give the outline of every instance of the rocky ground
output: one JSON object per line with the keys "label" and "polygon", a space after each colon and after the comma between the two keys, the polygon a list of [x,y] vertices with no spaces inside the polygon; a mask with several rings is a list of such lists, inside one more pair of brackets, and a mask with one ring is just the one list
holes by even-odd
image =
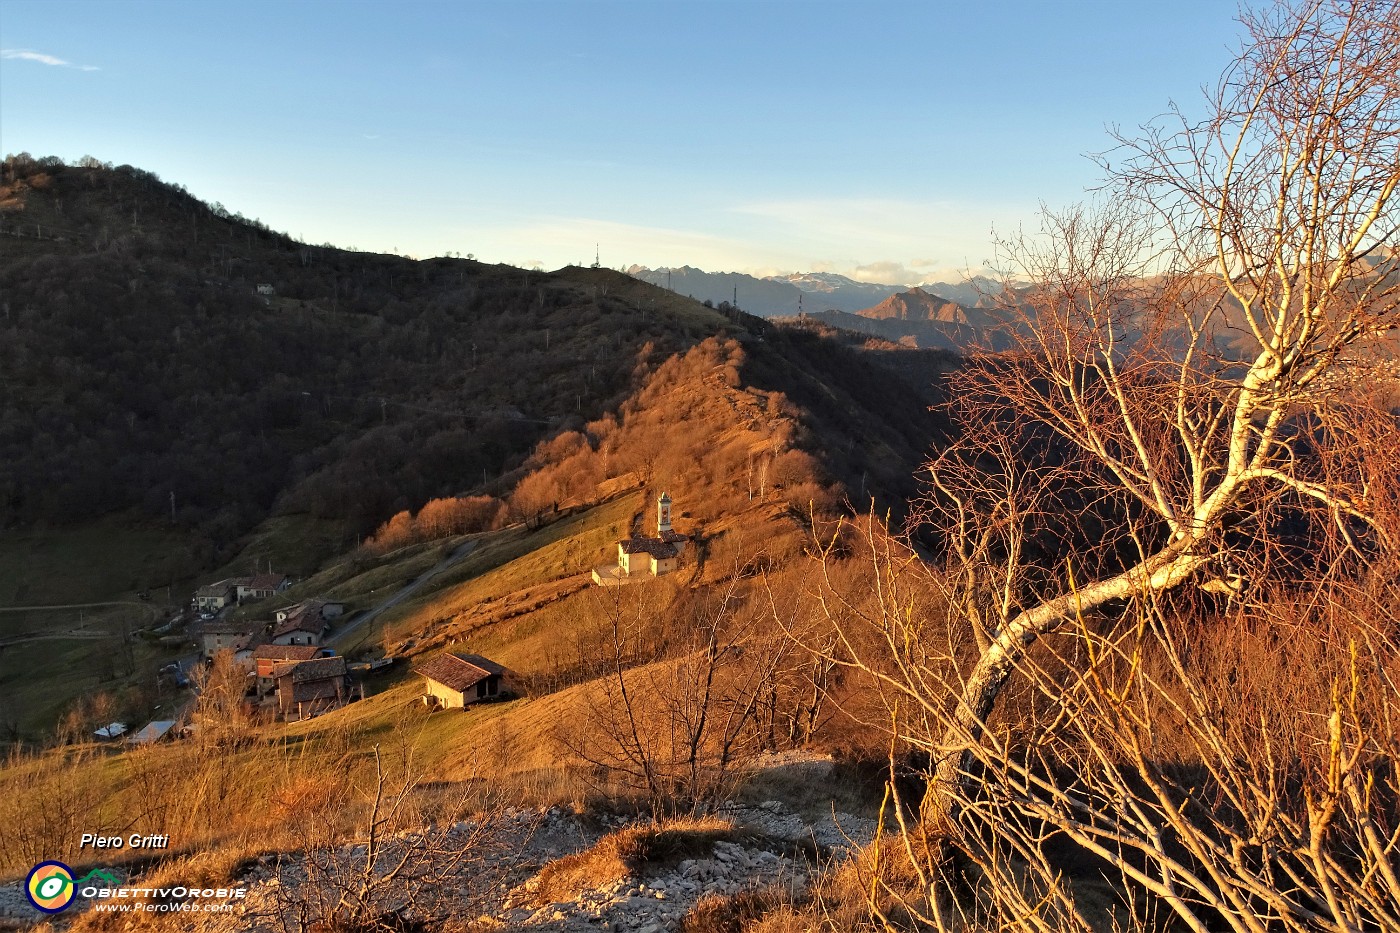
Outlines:
{"label": "rocky ground", "polygon": [[[623,817],[582,817],[561,809],[506,809],[487,818],[396,835],[384,841],[373,872],[366,872],[368,850],[366,842],[263,856],[247,864],[233,882],[249,892],[228,914],[181,914],[182,929],[270,933],[301,929],[334,905],[364,903],[367,915],[392,918],[396,928],[507,931],[658,933],[679,928],[682,919],[704,895],[733,895],[747,889],[780,884],[800,894],[818,863],[837,858],[873,837],[874,821],[838,812],[808,820],[779,800],[729,806],[717,814],[735,823],[736,832],[706,844],[690,858],[649,865],[580,892],[568,901],[541,903],[539,871],[551,861],[592,847],[604,835],[630,825]],[[16,883],[0,889],[0,928],[75,917],[87,906],[80,902],[55,918],[39,917]]]}
{"label": "rocky ground", "polygon": [[[874,822],[839,813],[810,824],[778,801],[769,801],[756,806],[728,808],[724,813],[742,830],[733,841],[716,840],[707,853],[672,865],[644,866],[633,874],[580,892],[575,899],[539,904],[539,870],[553,860],[591,847],[607,831],[628,825],[621,819],[600,825],[557,808],[544,811],[508,810],[487,824],[459,824],[445,836],[449,849],[466,842],[472,853],[414,893],[412,908],[400,911],[396,892],[387,892],[381,904],[411,922],[453,921],[483,930],[591,933],[598,931],[653,933],[677,929],[683,917],[707,894],[734,895],[743,890],[777,884],[802,892],[818,858],[838,857],[857,841],[867,841],[874,833]],[[294,919],[307,901],[308,876],[317,872],[300,853],[291,859],[268,858],[239,881],[251,889],[239,923],[218,927],[260,932],[298,928]],[[363,860],[363,847],[342,848],[347,865]]]}

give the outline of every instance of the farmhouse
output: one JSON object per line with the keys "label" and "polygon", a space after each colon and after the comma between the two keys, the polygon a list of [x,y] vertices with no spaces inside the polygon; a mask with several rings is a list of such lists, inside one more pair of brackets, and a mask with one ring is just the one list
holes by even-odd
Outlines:
{"label": "farmhouse", "polygon": [[664,491],[657,501],[657,532],[655,536],[634,535],[617,543],[617,565],[606,565],[593,570],[594,583],[606,586],[631,582],[634,576],[649,575],[654,577],[673,572],[679,567],[679,560],[690,540],[688,536],[675,532],[671,524],[672,499]]}
{"label": "farmhouse", "polygon": [[278,645],[319,645],[330,629],[332,620],[343,614],[344,604],[319,600],[308,600],[276,612],[276,622],[271,634],[272,643]]}
{"label": "farmhouse", "polygon": [[291,584],[291,580],[284,575],[267,573],[232,579],[235,598],[240,604],[247,601],[269,598],[287,589]]}
{"label": "farmhouse", "polygon": [[335,656],[301,661],[289,661],[272,670],[280,714],[289,721],[307,718],[343,705],[350,697],[348,671],[344,657]]}
{"label": "farmhouse", "polygon": [[191,625],[190,633],[204,658],[211,658],[221,650],[245,651],[264,635],[265,622],[212,619]]}
{"label": "farmhouse", "polygon": [[263,644],[255,649],[253,653],[256,679],[256,692],[259,697],[267,696],[276,690],[276,670],[280,667],[285,667],[289,662],[294,663],[312,660],[320,656],[324,649],[314,645],[287,645]]}
{"label": "farmhouse", "polygon": [[195,595],[195,607],[201,611],[216,612],[233,603],[236,599],[234,581],[230,579],[225,579],[199,588]]}
{"label": "farmhouse", "polygon": [[479,701],[498,697],[502,694],[505,669],[498,664],[478,655],[461,655],[448,653],[436,656],[417,666],[415,670],[425,678],[425,694],[423,698],[428,705],[446,708],[461,708]]}

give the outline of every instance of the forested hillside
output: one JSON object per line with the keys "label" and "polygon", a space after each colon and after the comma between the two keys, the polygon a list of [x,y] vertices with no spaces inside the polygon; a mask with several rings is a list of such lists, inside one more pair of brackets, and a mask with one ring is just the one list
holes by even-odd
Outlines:
{"label": "forested hillside", "polygon": [[216,556],[270,514],[296,512],[343,521],[357,540],[392,514],[438,497],[474,492],[506,495],[525,455],[541,438],[576,429],[619,407],[644,374],[709,334],[735,334],[748,344],[744,381],[790,398],[810,429],[802,439],[845,486],[831,495],[874,496],[895,510],[912,491],[910,473],[936,430],[919,379],[897,378],[854,351],[801,332],[787,332],[727,308],[717,311],[606,269],[566,269],[546,274],[452,258],[419,260],[307,245],[199,200],[139,169],[18,156],[5,162],[0,207],[0,527],[80,523],[111,512],[132,513],[198,533]]}
{"label": "forested hillside", "polygon": [[593,418],[622,399],[636,371],[723,325],[723,317],[691,303],[669,307],[659,291],[608,273],[570,269],[550,276],[456,259],[418,260],[308,246],[207,205],[137,169],[66,166],[17,158],[6,162],[0,198],[0,380],[0,526],[76,522],[128,508],[176,520],[224,544],[274,509],[336,515],[364,531],[393,509],[494,479],[542,436],[573,419]]}

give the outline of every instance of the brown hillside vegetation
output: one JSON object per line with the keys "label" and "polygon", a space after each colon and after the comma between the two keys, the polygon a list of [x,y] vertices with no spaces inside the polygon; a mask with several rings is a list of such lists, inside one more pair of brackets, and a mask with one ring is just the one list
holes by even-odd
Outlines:
{"label": "brown hillside vegetation", "polygon": [[[1400,929],[1400,413],[1349,367],[1377,336],[1400,328],[1400,282],[1378,258],[1400,235],[1400,7],[1382,0],[1331,0],[1245,13],[1245,43],[1193,124],[1178,110],[1115,152],[1105,207],[1045,215],[1045,236],[1006,244],[1021,288],[1005,294],[1014,353],[983,347],[950,372],[934,417],[905,379],[842,343],[720,309],[717,329],[628,345],[616,403],[540,430],[487,491],[498,499],[406,510],[396,534],[430,535],[436,512],[506,513],[496,530],[351,556],[323,573],[329,589],[419,582],[446,549],[465,556],[375,624],[385,652],[420,666],[447,651],[480,656],[508,686],[458,710],[425,700],[425,679],[401,663],[365,680],[365,697],[299,723],[256,722],[239,702],[246,677],[225,654],[203,676],[190,737],[158,746],[16,748],[0,771],[0,870],[15,877],[42,858],[121,860],[78,849],[80,831],[170,833],[183,848],[152,867],[126,860],[134,876],[257,884],[272,928],[323,933],[502,929],[874,933],[1385,933]],[[558,829],[482,916],[454,866],[479,854],[464,812],[506,812],[514,824]],[[861,769],[879,773],[861,852],[816,838],[814,819],[778,833],[779,795],[831,813]],[[591,586],[588,567],[614,561],[619,540],[651,530],[660,491],[674,496],[673,529],[690,538],[633,543],[679,565]],[[783,876],[722,868],[723,884],[689,885],[688,912],[658,913],[708,861],[747,862],[741,844],[761,827],[801,862],[771,853]],[[178,929],[183,918],[88,913],[79,930]],[[921,541],[883,508],[904,498],[912,456],[927,484],[912,513]],[[557,281],[603,302],[613,281],[604,270],[570,270]],[[772,775],[766,763],[811,758],[830,752],[821,769]],[[1243,316],[1248,353],[1216,341]],[[676,874],[638,877],[677,859]]]}
{"label": "brown hillside vegetation", "polygon": [[531,472],[518,484],[511,498],[512,511],[520,515],[536,514],[557,502],[588,498],[602,482],[632,473],[643,485],[671,491],[702,524],[769,499],[773,493],[797,509],[806,510],[810,502],[827,512],[838,494],[812,455],[798,449],[796,408],[781,394],[744,387],[741,374],[746,354],[737,341],[710,338],[682,356],[668,358],[652,374],[640,392],[621,407],[618,413],[588,424],[583,431],[559,435],[539,447],[525,465]]}
{"label": "brown hillside vegetation", "polygon": [[[898,426],[926,423],[916,393],[887,375],[854,366],[828,387],[812,371],[792,377],[776,330],[763,343],[714,338],[648,366],[641,390],[613,414],[543,441],[520,468],[518,485],[508,498],[511,515],[531,521],[490,534],[444,587],[407,604],[389,622],[388,649],[409,659],[449,648],[483,653],[510,667],[529,696],[465,716],[421,716],[416,677],[402,673],[375,697],[307,724],[246,728],[244,734],[114,756],[88,749],[13,760],[3,776],[15,799],[48,792],[59,779],[89,788],[91,802],[53,815],[4,856],[10,867],[46,847],[67,854],[69,820],[111,820],[157,783],[166,789],[140,807],[155,831],[172,830],[194,851],[283,844],[262,804],[330,774],[363,775],[366,745],[394,736],[413,747],[418,774],[450,782],[487,774],[518,787],[522,799],[592,798],[605,791],[670,807],[728,793],[752,753],[816,739],[832,716],[825,671],[780,638],[767,609],[784,573],[801,572],[812,538],[806,523],[835,509],[845,492],[824,464],[846,469],[863,448],[889,451],[889,475],[905,471],[918,449]],[[676,526],[695,541],[679,574],[605,595],[586,579],[591,566],[615,560],[615,541],[654,521],[654,493],[665,487],[677,498]],[[624,686],[649,710],[636,727],[654,736],[641,771],[618,739],[618,721],[594,715]],[[828,425],[859,421],[858,444],[813,453],[802,448],[830,435]],[[353,561],[319,578],[332,596],[353,583]],[[813,340],[799,347],[799,360],[853,360]],[[745,381],[786,379],[811,407]],[[425,567],[435,558],[409,547],[406,566]],[[700,726],[696,711],[722,709],[727,713]],[[569,726],[581,722],[604,730],[592,735]],[[861,398],[885,409],[868,418]],[[393,579],[394,564],[368,573]],[[707,681],[708,701],[691,706]],[[253,766],[257,780],[239,780]]]}
{"label": "brown hillside vegetation", "polygon": [[[512,736],[533,736],[504,758],[513,770],[532,771],[559,760],[569,736],[552,734],[549,724],[587,720],[587,711],[608,709],[609,668],[658,664],[661,672],[694,649],[692,623],[705,614],[695,607],[713,590],[732,586],[736,576],[752,578],[741,587],[747,617],[734,623],[747,631],[756,627],[755,609],[765,601],[753,573],[790,567],[807,547],[806,521],[830,513],[842,494],[814,456],[792,446],[801,430],[792,405],[779,395],[746,388],[738,383],[745,352],[735,341],[707,340],[685,355],[665,361],[616,418],[606,418],[541,445],[527,462],[528,473],[510,499],[514,514],[534,517],[578,506],[618,480],[642,487],[607,508],[615,517],[602,534],[585,536],[593,547],[568,551],[573,563],[553,561],[544,550],[530,561],[536,572],[522,574],[511,565],[449,589],[394,622],[395,634],[415,640],[414,652],[444,647],[486,653],[511,667],[535,697],[577,684],[592,684],[548,698],[545,706],[512,710],[498,727]],[[660,490],[670,491],[676,502],[675,526],[693,540],[681,572],[657,582],[606,592],[590,585],[587,574],[596,565],[615,562],[615,541],[655,524],[652,502]],[[654,698],[654,684],[641,691]]]}
{"label": "brown hillside vegetation", "polygon": [[0,526],[74,523],[122,510],[170,520],[193,529],[224,557],[235,539],[270,514],[306,512],[346,522],[357,539],[402,509],[470,491],[514,467],[533,444],[568,421],[598,417],[632,392],[638,350],[649,342],[660,359],[725,326],[722,315],[606,269],[535,273],[452,258],[416,260],[304,244],[195,198],[141,170],[15,156],[6,161],[0,181],[0,277],[0,367],[8,380],[0,408]]}

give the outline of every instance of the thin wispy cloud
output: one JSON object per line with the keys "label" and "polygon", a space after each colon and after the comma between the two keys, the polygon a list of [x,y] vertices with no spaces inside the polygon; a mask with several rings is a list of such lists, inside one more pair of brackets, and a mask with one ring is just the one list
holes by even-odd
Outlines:
{"label": "thin wispy cloud", "polygon": [[30,61],[50,66],[68,68],[89,72],[99,71],[101,69],[96,66],[77,64],[55,56],[29,49],[0,49],[0,59]]}

